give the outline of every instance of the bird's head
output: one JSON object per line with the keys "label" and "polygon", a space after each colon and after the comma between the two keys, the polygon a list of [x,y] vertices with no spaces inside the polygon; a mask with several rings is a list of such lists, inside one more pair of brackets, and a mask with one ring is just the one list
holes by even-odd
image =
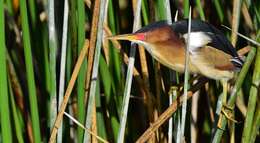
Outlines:
{"label": "bird's head", "polygon": [[166,44],[171,44],[175,43],[175,44],[180,42],[178,37],[175,33],[170,25],[163,21],[161,22],[157,22],[144,27],[134,33],[130,34],[117,35],[115,36],[108,37],[108,39],[122,40],[126,40],[140,44],[144,46],[150,52],[158,49],[159,48],[160,48]]}

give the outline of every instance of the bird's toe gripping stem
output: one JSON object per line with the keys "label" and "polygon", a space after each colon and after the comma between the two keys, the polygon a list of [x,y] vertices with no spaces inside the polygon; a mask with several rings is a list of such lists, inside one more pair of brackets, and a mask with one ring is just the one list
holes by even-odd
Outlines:
{"label": "bird's toe gripping stem", "polygon": [[225,129],[222,129],[221,124],[222,121],[224,116],[229,120],[235,123],[239,123],[240,122],[234,119],[233,115],[232,111],[233,113],[233,108],[229,106],[224,104],[222,107],[220,116],[218,122],[217,127],[223,130]]}

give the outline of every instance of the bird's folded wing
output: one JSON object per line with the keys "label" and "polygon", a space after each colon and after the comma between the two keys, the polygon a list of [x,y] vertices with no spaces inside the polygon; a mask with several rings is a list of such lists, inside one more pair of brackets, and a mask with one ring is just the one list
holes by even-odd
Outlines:
{"label": "bird's folded wing", "polygon": [[236,68],[234,64],[231,62],[232,56],[222,51],[210,46],[205,46],[203,47],[202,47],[191,55],[191,63],[197,67],[199,69],[200,73],[208,77],[215,79],[228,78],[232,78],[233,74],[233,72]]}

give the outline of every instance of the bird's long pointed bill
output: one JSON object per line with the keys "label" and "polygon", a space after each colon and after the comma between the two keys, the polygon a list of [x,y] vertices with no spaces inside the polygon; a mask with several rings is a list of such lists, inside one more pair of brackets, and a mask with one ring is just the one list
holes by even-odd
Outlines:
{"label": "bird's long pointed bill", "polygon": [[125,34],[121,35],[118,35],[107,37],[107,39],[114,40],[127,40],[131,41],[135,40],[139,40],[139,39],[138,35],[132,34]]}
{"label": "bird's long pointed bill", "polygon": [[127,40],[131,41],[132,40],[136,40],[137,38],[135,35],[131,34],[125,34],[121,35],[118,35],[107,37],[108,39],[115,40]]}

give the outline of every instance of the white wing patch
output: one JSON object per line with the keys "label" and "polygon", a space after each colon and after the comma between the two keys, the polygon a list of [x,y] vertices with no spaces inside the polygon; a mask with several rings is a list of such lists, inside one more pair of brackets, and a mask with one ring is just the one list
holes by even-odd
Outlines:
{"label": "white wing patch", "polygon": [[[190,44],[189,51],[192,53],[196,51],[197,49],[206,45],[212,40],[209,35],[206,34],[208,33],[202,32],[191,32],[190,35]],[[187,41],[188,35],[188,33],[184,34],[183,36],[185,40],[186,41]]]}

